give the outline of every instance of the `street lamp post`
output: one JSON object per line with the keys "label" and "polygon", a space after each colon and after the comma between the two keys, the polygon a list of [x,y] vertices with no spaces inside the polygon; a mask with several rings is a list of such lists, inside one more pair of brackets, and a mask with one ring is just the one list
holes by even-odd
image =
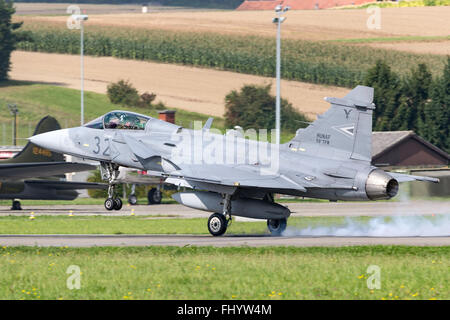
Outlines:
{"label": "street lamp post", "polygon": [[16,105],[14,104],[8,104],[8,109],[9,107],[10,113],[14,116],[13,129],[13,145],[16,146],[17,144],[17,119],[18,109]]}
{"label": "street lamp post", "polygon": [[81,125],[85,124],[84,123],[84,24],[83,22],[88,20],[88,15],[82,14],[74,14],[70,17],[75,21],[76,21],[80,28],[80,66],[81,72],[80,70],[81,76]]}
{"label": "street lamp post", "polygon": [[281,127],[280,123],[281,113],[280,109],[281,107],[280,89],[281,67],[281,25],[287,18],[281,16],[291,8],[288,6],[284,7],[281,5],[277,5],[275,8],[275,12],[277,17],[273,18],[272,22],[277,24],[277,28],[276,51],[276,125],[275,123],[276,131],[276,144],[279,145],[280,143],[280,135]]}

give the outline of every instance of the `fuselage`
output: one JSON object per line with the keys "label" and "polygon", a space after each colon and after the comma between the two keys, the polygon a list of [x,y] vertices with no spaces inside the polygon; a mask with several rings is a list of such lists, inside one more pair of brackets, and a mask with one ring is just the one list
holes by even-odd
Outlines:
{"label": "fuselage", "polygon": [[[85,126],[48,132],[44,137],[33,137],[35,143],[50,150],[80,157],[137,169],[157,171],[168,173],[181,171],[195,173],[200,167],[211,166],[217,172],[243,166],[248,170],[259,173],[263,176],[268,174],[274,177],[282,176],[299,185],[308,184],[307,192],[304,188],[266,188],[263,192],[277,193],[333,200],[367,200],[375,198],[391,198],[396,192],[394,184],[391,191],[386,189],[390,180],[388,175],[383,176],[384,172],[364,161],[349,159],[345,161],[315,156],[313,151],[284,144],[279,146],[266,142],[234,135],[226,135],[210,130],[192,130],[149,117],[130,113],[132,118],[140,119],[140,125],[108,125],[103,118],[95,120]],[[381,195],[369,194],[368,186],[369,178],[374,171],[380,172],[375,178],[374,185],[380,184]],[[242,188],[243,193],[258,193],[258,190],[246,190]],[[210,179],[214,180],[214,172],[211,172]]]}

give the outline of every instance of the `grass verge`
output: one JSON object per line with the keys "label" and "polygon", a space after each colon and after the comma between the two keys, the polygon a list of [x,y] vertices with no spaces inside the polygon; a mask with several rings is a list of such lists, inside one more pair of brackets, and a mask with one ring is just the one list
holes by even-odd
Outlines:
{"label": "grass verge", "polygon": [[[0,269],[0,299],[121,299],[125,300],[140,299],[338,299],[448,299],[450,278],[448,268],[450,261],[450,247],[424,248],[395,246],[389,247],[376,246],[371,247],[315,248],[249,248],[245,247],[235,248],[189,247],[185,248],[157,247],[138,248],[134,247],[121,248],[113,247],[83,248],[54,248],[6,247],[0,248]],[[80,267],[80,289],[69,290],[66,283],[71,274],[66,273],[70,265]],[[367,283],[372,275],[367,270],[370,265],[380,266],[381,289],[369,289]]]}
{"label": "grass verge", "polygon": [[[0,217],[0,234],[198,234],[208,234],[206,218],[198,218],[186,219],[182,218],[172,219],[157,219],[161,216],[78,216],[74,213],[75,216],[35,216],[35,220],[30,220],[28,216],[6,216]],[[293,217],[289,219],[289,227],[298,228],[325,226],[345,224],[345,217],[303,217],[299,218]],[[226,232],[229,234],[264,234],[268,233],[265,219],[257,222],[238,221],[234,221]],[[359,217],[358,220],[364,222],[370,218],[365,217]]]}

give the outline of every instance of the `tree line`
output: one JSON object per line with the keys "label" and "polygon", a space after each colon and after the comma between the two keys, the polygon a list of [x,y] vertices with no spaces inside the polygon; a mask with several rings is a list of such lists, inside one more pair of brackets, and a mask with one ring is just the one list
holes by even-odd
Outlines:
{"label": "tree line", "polygon": [[426,64],[419,64],[411,69],[409,76],[401,77],[392,71],[390,66],[380,59],[376,65],[368,70],[365,79],[364,84],[375,88],[374,102],[376,106],[373,119],[373,131],[382,131],[413,130],[420,136],[450,154],[450,56],[448,56],[441,75],[433,77]]}

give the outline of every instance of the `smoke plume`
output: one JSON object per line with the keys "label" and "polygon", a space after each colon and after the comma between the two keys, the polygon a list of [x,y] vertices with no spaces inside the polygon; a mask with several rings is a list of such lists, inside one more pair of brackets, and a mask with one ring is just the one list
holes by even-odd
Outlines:
{"label": "smoke plume", "polygon": [[356,219],[348,217],[342,225],[334,226],[321,226],[301,228],[288,227],[283,234],[283,236],[331,236],[364,237],[399,237],[428,236],[450,236],[450,215],[437,215],[433,216],[404,216],[382,217],[369,218],[369,220]]}

